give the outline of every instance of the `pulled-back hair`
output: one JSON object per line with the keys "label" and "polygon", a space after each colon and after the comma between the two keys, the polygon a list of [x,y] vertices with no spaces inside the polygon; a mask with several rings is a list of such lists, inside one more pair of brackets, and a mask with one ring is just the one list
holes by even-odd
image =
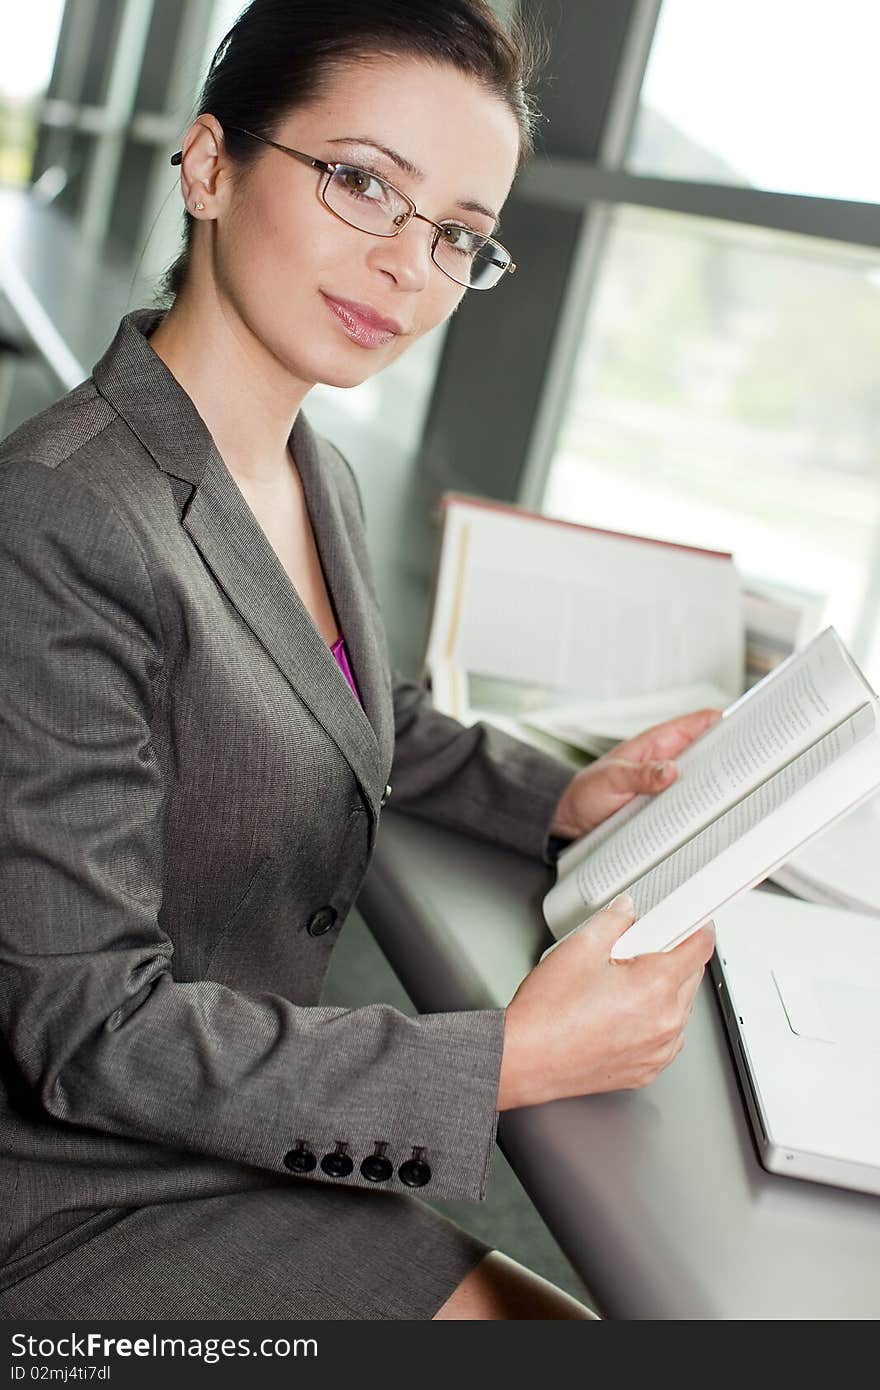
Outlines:
{"label": "pulled-back hair", "polygon": [[[527,89],[537,57],[537,45],[517,20],[506,29],[485,0],[252,0],[219,44],[213,58],[194,115],[213,114],[224,129],[227,154],[243,167],[259,158],[260,146],[229,128],[239,127],[270,139],[290,112],[320,94],[323,85],[340,64],[368,56],[409,56],[454,66],[506,102],[518,121],[520,133],[520,164],[532,151],[537,112]],[[184,248],[163,278],[160,295],[172,301],[184,286],[188,271],[194,218],[184,210]]]}

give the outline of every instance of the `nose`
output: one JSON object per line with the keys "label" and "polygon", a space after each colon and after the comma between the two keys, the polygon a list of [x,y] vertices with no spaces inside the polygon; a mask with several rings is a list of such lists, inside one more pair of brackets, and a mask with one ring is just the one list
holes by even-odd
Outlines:
{"label": "nose", "polygon": [[418,291],[423,289],[432,273],[438,273],[432,263],[431,249],[434,230],[432,226],[414,217],[399,234],[393,237],[376,238],[370,252],[370,262],[372,266],[390,276],[401,290]]}

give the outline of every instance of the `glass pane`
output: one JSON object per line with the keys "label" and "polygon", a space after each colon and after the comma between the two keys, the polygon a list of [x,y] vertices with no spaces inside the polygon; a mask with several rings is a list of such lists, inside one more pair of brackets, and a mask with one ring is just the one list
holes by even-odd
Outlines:
{"label": "glass pane", "polygon": [[116,0],[97,0],[97,9],[94,18],[79,100],[84,104],[104,105],[108,98],[108,92],[119,33],[122,23],[124,11]]}
{"label": "glass pane", "polygon": [[178,0],[155,0],[134,105],[135,111],[161,112],[165,110],[168,97],[169,85],[174,73],[174,58],[186,17],[186,7],[180,4]]}
{"label": "glass pane", "polygon": [[876,155],[876,133],[880,116],[880,91],[876,78],[876,56],[880,48],[880,6],[873,0],[771,0],[664,0],[643,87],[627,168],[630,172],[869,202],[880,202],[880,163]]}
{"label": "glass pane", "polygon": [[49,85],[61,22],[63,0],[45,0],[42,4],[25,9],[16,15],[14,28],[10,17],[4,23],[4,38],[0,46],[0,185],[25,186],[30,176],[41,101]]}
{"label": "glass pane", "polygon": [[545,511],[595,525],[733,552],[743,574],[830,595],[826,615],[880,681],[880,651],[876,647],[880,608],[871,586],[880,569],[880,399],[876,386],[876,364],[880,350],[880,253],[647,209],[619,208],[614,215],[604,265],[576,365],[574,383],[544,501]]}
{"label": "glass pane", "polygon": [[159,151],[152,145],[130,138],[125,141],[123,155],[119,170],[107,234],[123,254],[137,254],[141,249],[145,194],[150,185],[151,176],[157,163],[161,165],[163,173],[168,161],[164,149]]}

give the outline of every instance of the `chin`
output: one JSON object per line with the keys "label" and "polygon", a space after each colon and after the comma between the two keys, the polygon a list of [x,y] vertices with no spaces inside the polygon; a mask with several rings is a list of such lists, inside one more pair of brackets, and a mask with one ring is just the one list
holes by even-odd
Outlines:
{"label": "chin", "polygon": [[380,359],[375,357],[370,361],[364,360],[351,362],[338,360],[315,363],[308,377],[316,383],[341,389],[349,389],[360,385],[374,376],[390,364],[391,359]]}
{"label": "chin", "polygon": [[374,372],[367,373],[363,372],[359,373],[351,372],[346,373],[340,372],[324,375],[319,378],[317,383],[340,389],[350,389],[358,386],[378,373]]}

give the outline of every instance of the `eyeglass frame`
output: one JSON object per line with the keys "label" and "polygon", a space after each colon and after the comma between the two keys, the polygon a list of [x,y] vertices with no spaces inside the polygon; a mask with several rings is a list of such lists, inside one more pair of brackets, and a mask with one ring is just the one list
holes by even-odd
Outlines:
{"label": "eyeglass frame", "polygon": [[[386,238],[396,237],[414,220],[423,220],[435,229],[431,244],[431,259],[447,278],[467,289],[490,290],[500,284],[505,273],[514,273],[517,267],[507,248],[493,237],[484,236],[483,246],[490,243],[510,258],[496,281],[485,287],[474,286],[458,280],[436,260],[434,253],[446,227],[453,226],[479,237],[484,235],[462,224],[454,223],[440,224],[420,213],[412,199],[383,177],[350,161],[327,162],[240,127],[230,125],[224,128],[261,142],[288,155],[326,175],[320,194],[321,200],[329,212],[345,224],[368,235]],[[394,232],[375,232],[352,223],[334,208],[326,199],[326,191],[335,173],[342,168],[354,169],[380,181],[409,206],[410,212]],[[182,150],[171,156],[171,165],[179,165],[182,161]]]}

